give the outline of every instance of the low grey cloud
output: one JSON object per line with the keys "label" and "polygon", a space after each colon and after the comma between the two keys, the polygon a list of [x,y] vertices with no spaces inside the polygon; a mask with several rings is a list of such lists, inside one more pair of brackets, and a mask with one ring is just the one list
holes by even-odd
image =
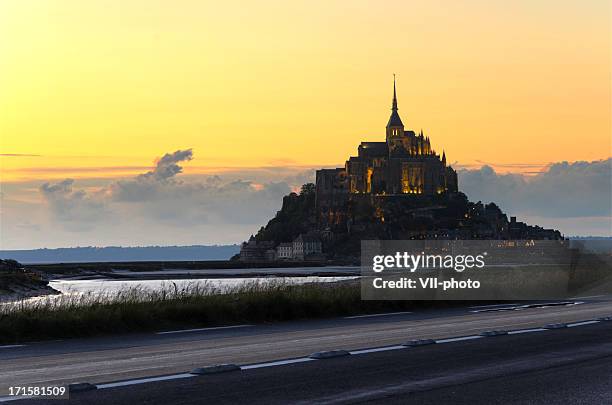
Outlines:
{"label": "low grey cloud", "polygon": [[529,177],[518,174],[498,174],[488,165],[476,170],[459,170],[459,188],[466,193],[471,200],[492,201],[498,202],[502,208],[512,214],[556,218],[579,217],[612,217],[612,158],[609,159],[589,162],[581,161],[571,163],[563,162],[551,164],[543,171],[533,176]]}
{"label": "low grey cloud", "polygon": [[44,198],[48,204],[55,219],[62,223],[71,230],[78,231],[85,231],[91,229],[93,224],[102,220],[107,212],[104,202],[97,193],[91,194],[83,190],[73,190],[74,179],[66,179],[56,184],[46,183],[40,186],[40,191]]}
{"label": "low grey cloud", "polygon": [[153,179],[159,181],[167,181],[173,179],[178,174],[182,172],[182,168],[178,163],[191,160],[194,156],[191,148],[186,150],[178,150],[173,153],[167,153],[157,161],[155,169],[137,177],[138,180],[144,180]]}
{"label": "low grey cloud", "polygon": [[[153,221],[170,225],[190,228],[197,224],[210,224],[225,225],[229,224],[256,225],[261,223],[262,219],[273,215],[282,202],[282,196],[290,192],[292,186],[284,181],[270,182],[261,184],[246,180],[236,179],[228,180],[216,175],[194,178],[184,181],[177,176],[183,171],[182,163],[190,161],[193,157],[192,149],[188,149],[166,154],[156,161],[153,169],[129,179],[116,181],[92,191],[74,189],[74,181],[69,179],[53,184],[47,183],[39,188],[52,212],[60,224],[74,230],[86,230],[88,226],[101,220],[100,214],[117,223],[126,226],[138,220]],[[80,223],[80,227],[75,226],[76,222]]]}

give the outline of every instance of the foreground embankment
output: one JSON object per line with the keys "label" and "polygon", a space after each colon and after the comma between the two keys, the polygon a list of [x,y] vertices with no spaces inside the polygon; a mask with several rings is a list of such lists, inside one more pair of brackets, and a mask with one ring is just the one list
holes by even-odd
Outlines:
{"label": "foreground embankment", "polygon": [[33,340],[89,336],[116,333],[154,331],[178,327],[200,327],[248,323],[342,316],[383,311],[393,311],[433,305],[446,306],[445,302],[375,301],[361,301],[359,282],[292,285],[281,282],[269,284],[253,283],[241,285],[232,290],[222,293],[198,284],[179,289],[170,287],[160,290],[149,290],[133,288],[112,295],[104,294],[65,295],[54,299],[42,298],[36,302],[20,303],[0,306],[0,343],[12,343]]}

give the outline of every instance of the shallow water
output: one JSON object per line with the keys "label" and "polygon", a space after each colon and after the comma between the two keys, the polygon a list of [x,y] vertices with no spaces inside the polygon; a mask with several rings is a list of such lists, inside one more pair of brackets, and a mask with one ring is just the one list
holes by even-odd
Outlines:
{"label": "shallow water", "polygon": [[28,298],[17,301],[8,301],[0,303],[0,307],[8,308],[16,304],[20,306],[45,302],[62,305],[67,303],[70,297],[89,296],[96,300],[111,300],[120,293],[135,290],[149,291],[153,292],[158,291],[176,292],[191,291],[198,288],[201,293],[210,294],[221,294],[236,288],[256,284],[263,286],[270,284],[287,284],[296,285],[308,283],[325,283],[355,279],[358,277],[324,277],[314,276],[292,277],[278,277],[270,276],[268,277],[234,278],[190,279],[136,280],[97,279],[93,280],[54,280],[49,282],[49,286],[60,292],[62,294]]}
{"label": "shallow water", "polygon": [[142,280],[110,280],[106,279],[94,280],[60,280],[52,281],[48,284],[53,288],[65,294],[76,293],[111,293],[134,288],[140,288],[150,290],[175,289],[181,290],[184,288],[196,285],[209,288],[213,288],[221,292],[244,285],[256,283],[263,285],[270,283],[300,284],[316,282],[318,283],[331,282],[353,279],[357,277],[328,277],[307,276],[303,277],[264,277],[242,278],[184,279]]}

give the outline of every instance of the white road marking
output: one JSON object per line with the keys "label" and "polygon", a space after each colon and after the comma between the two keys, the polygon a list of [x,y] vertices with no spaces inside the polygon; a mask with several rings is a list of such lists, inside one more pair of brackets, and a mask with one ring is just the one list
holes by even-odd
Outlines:
{"label": "white road marking", "polygon": [[24,347],[27,345],[20,344],[22,345],[16,344],[18,345],[6,345],[0,346],[0,349],[17,348],[20,347]]}
{"label": "white road marking", "polygon": [[113,383],[101,384],[96,385],[97,389],[102,389],[120,387],[148,383],[153,382],[173,380],[180,379],[196,377],[198,375],[186,373],[181,373],[183,374],[178,374],[165,376],[146,378],[131,380],[117,382]]}
{"label": "white road marking", "polygon": [[467,308],[471,308],[474,309],[481,308],[491,308],[503,306],[507,306],[518,305],[518,303],[505,303],[503,304],[497,304],[485,305],[471,306]]}
{"label": "white road marking", "polygon": [[218,330],[249,327],[255,326],[250,324],[246,324],[244,325],[237,325],[217,327],[200,328],[194,329],[177,330],[171,331],[156,332],[157,335],[170,334],[184,333],[195,332],[207,331]]}
{"label": "white road marking", "polygon": [[355,355],[362,354],[380,352],[394,350],[402,349],[406,349],[407,347],[402,345],[398,345],[396,346],[390,346],[382,347],[367,349],[363,349],[359,350],[351,351],[350,352],[351,355]]}
{"label": "white road marking", "polygon": [[585,303],[582,301],[577,301],[575,302],[565,302],[560,304],[550,303],[542,304],[541,306],[537,306],[534,308],[546,308],[564,306],[571,306],[583,304]]}
{"label": "white road marking", "polygon": [[525,329],[510,331],[507,333],[510,335],[527,333],[545,331],[549,330],[548,329],[540,328],[533,328],[529,329]]}
{"label": "white road marking", "polygon": [[585,303],[582,301],[571,302],[567,301],[560,301],[558,302],[550,302],[539,304],[530,304],[518,305],[508,304],[508,306],[503,306],[488,308],[479,309],[470,311],[471,313],[490,312],[494,312],[515,311],[531,309],[542,309],[555,307],[581,305]]}
{"label": "white road marking", "polygon": [[452,338],[441,339],[435,340],[437,344],[453,342],[470,340],[483,338],[483,336],[473,335],[469,336],[467,336]]}
{"label": "white road marking", "polygon": [[364,318],[371,317],[386,316],[397,315],[406,314],[410,314],[413,312],[391,312],[393,313],[389,313],[371,314],[363,315],[349,316],[343,318],[345,319],[349,319]]}
{"label": "white road marking", "polygon": [[473,313],[484,313],[497,312],[501,312],[515,310],[519,310],[526,309],[525,307],[521,306],[506,306],[508,307],[487,308],[480,309],[476,310],[472,310],[468,312]]}
{"label": "white road marking", "polygon": [[306,357],[304,358],[299,358],[286,360],[282,360],[270,362],[254,364],[239,367],[243,370],[262,368],[267,367],[271,367],[281,365],[292,364],[312,361],[316,361],[316,359]]}
{"label": "white road marking", "polygon": [[603,294],[605,295],[584,296],[582,297],[575,297],[571,299],[583,299],[596,298],[608,296],[608,295]]}
{"label": "white road marking", "polygon": [[591,321],[586,321],[574,323],[571,323],[567,324],[567,327],[575,327],[580,326],[593,324],[600,323],[600,321],[596,320],[589,320]]}

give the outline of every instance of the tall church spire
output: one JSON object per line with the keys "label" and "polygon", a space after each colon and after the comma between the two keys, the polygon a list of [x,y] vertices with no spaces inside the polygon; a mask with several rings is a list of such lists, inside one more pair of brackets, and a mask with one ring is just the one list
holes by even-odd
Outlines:
{"label": "tall church spire", "polygon": [[395,74],[393,74],[393,94],[392,109],[393,111],[397,111],[398,110],[397,105],[396,86]]}
{"label": "tall church spire", "polygon": [[401,120],[397,111],[398,110],[397,103],[396,88],[395,77],[394,73],[393,90],[392,113],[390,117],[387,125],[387,129],[394,127],[398,129],[401,127],[401,132],[403,136],[403,124]]}

